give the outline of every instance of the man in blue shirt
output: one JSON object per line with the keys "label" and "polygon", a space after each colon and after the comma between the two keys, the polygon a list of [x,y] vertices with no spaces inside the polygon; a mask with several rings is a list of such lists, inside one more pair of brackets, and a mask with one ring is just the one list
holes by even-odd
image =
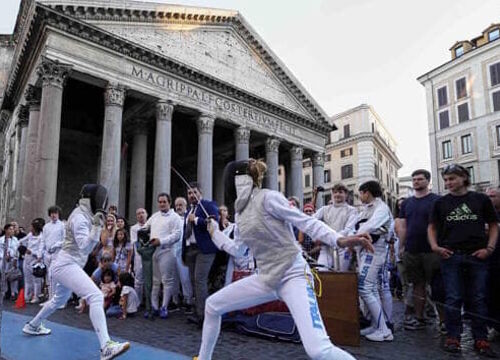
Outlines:
{"label": "man in blue shirt", "polygon": [[424,329],[426,324],[423,315],[426,299],[426,285],[430,284],[433,276],[439,269],[439,256],[433,253],[429,244],[427,236],[427,229],[429,216],[434,202],[440,197],[430,192],[429,188],[429,184],[431,176],[429,171],[421,169],[412,172],[412,183],[415,195],[407,199],[402,203],[399,217],[398,228],[398,234],[400,238],[400,253],[403,253],[402,259],[406,270],[409,283],[413,283],[413,299],[415,310],[415,317],[407,316],[404,322],[405,329],[412,330]]}

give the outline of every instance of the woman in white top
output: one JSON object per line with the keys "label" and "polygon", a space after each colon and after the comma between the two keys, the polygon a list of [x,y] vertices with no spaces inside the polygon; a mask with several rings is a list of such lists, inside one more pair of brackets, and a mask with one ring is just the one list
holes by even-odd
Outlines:
{"label": "woman in white top", "polygon": [[220,330],[221,316],[225,313],[249,307],[277,299],[283,300],[288,306],[296,324],[307,354],[313,359],[353,360],[352,356],[331,343],[323,324],[312,285],[313,282],[309,267],[301,255],[301,251],[295,240],[292,225],[314,238],[334,246],[347,246],[362,245],[368,249],[372,249],[369,237],[365,235],[342,237],[318,220],[304,214],[297,209],[290,207],[284,196],[278,192],[260,188],[267,166],[262,162],[251,159],[247,161],[232,162],[226,166],[225,172],[226,202],[235,199],[236,224],[233,241],[220,231],[216,222],[212,220],[208,228],[214,242],[218,247],[234,256],[241,256],[248,246],[256,260],[258,270],[255,274],[226,286],[208,298],[206,303],[201,346],[198,359],[203,360],[211,359]]}
{"label": "woman in white top", "polygon": [[40,302],[39,296],[41,295],[42,285],[42,278],[38,278],[33,275],[33,265],[43,262],[43,254],[45,246],[44,244],[42,232],[45,222],[42,218],[37,218],[32,221],[30,232],[27,236],[19,240],[19,245],[24,245],[27,249],[23,265],[24,283],[24,291],[25,301],[34,304]]}

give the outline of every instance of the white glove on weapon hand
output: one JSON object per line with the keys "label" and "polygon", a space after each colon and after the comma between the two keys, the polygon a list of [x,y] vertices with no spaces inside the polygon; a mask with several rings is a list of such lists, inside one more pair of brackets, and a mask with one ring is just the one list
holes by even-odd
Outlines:
{"label": "white glove on weapon hand", "polygon": [[105,226],[105,220],[106,222],[105,216],[102,212],[98,212],[93,216],[92,223],[92,227],[89,235],[89,239],[93,242],[98,242],[99,240],[102,228]]}
{"label": "white glove on weapon hand", "polygon": [[95,226],[105,227],[106,219],[104,213],[100,212],[98,212],[93,216],[92,223]]}

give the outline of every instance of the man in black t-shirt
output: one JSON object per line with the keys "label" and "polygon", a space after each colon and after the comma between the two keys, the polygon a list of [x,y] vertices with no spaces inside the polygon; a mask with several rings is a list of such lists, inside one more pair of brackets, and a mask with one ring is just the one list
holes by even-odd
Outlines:
{"label": "man in black t-shirt", "polygon": [[[485,194],[469,191],[470,179],[468,171],[460,165],[453,164],[447,166],[443,169],[442,174],[448,194],[435,201],[429,220],[428,235],[430,244],[433,251],[441,256],[441,269],[445,290],[446,301],[445,320],[448,336],[445,343],[445,350],[452,352],[457,352],[461,351],[460,342],[462,323],[461,310],[465,300],[472,317],[472,333],[474,340],[474,348],[480,355],[495,356],[487,340],[487,321],[488,311],[486,301],[488,269],[488,257],[494,252],[497,240],[498,228],[496,220],[496,214],[491,201]],[[485,224],[488,224],[489,232],[485,233]]]}

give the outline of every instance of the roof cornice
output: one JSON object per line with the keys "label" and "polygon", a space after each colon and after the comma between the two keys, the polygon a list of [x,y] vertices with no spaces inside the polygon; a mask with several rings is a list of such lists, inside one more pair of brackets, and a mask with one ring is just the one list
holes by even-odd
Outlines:
{"label": "roof cornice", "polygon": [[390,148],[382,137],[377,133],[366,132],[362,132],[351,136],[347,138],[344,138],[334,142],[327,144],[326,150],[331,150],[341,148],[358,142],[363,140],[367,140],[376,142],[385,152],[386,156],[390,157],[393,162],[398,166],[398,169],[402,167],[402,163],[401,162],[394,151]]}
{"label": "roof cornice", "polygon": [[[321,112],[314,106],[286,74],[282,73],[282,78],[286,80],[285,84],[298,98],[299,102],[305,106],[314,117],[314,121],[278,105],[271,103],[184,64],[178,62],[163,55],[104,30],[96,26],[77,18],[74,13],[78,11],[83,12],[82,17],[89,13],[95,13],[94,19],[117,19],[113,15],[121,12],[121,16],[137,16],[143,20],[151,21],[155,19],[162,21],[169,16],[176,18],[175,14],[152,12],[143,13],[128,9],[80,9],[75,6],[57,6],[53,8],[37,3],[26,33],[25,39],[19,44],[20,52],[13,60],[13,66],[6,91],[7,102],[2,105],[8,108],[11,102],[19,96],[20,74],[25,74],[29,71],[28,60],[32,52],[26,49],[33,50],[46,29],[52,27],[88,41],[99,44],[113,51],[192,81],[234,98],[250,104],[298,124],[323,133],[328,134],[332,129]],[[245,28],[237,17],[210,17],[192,16],[190,21],[198,21],[207,24],[232,24],[237,31],[248,40],[249,44],[257,48],[261,47],[264,61],[272,61],[272,56],[264,51],[264,47],[255,39],[251,41],[250,32],[244,32]],[[279,67],[277,63],[272,70],[277,71]]]}

